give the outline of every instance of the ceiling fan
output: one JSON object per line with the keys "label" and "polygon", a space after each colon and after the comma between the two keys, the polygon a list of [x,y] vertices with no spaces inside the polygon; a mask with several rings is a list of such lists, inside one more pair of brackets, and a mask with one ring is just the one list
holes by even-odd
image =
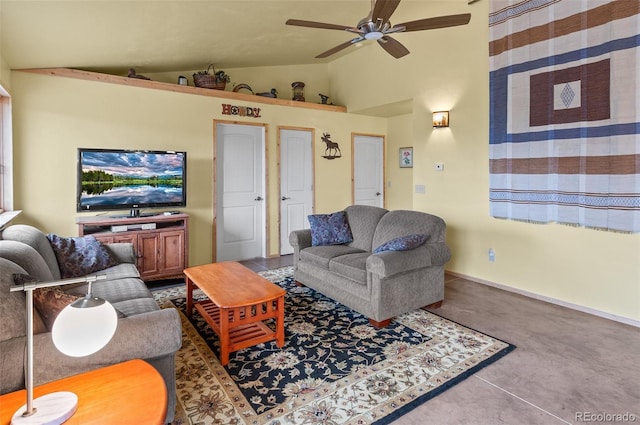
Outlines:
{"label": "ceiling fan", "polygon": [[428,18],[392,25],[389,19],[398,6],[401,0],[371,0],[371,9],[368,15],[364,18],[354,27],[296,19],[290,19],[286,21],[287,25],[315,28],[347,31],[358,35],[357,37],[334,47],[316,56],[316,58],[325,58],[342,50],[351,45],[367,40],[376,40],[383,49],[395,58],[400,58],[408,54],[409,50],[398,41],[388,35],[396,33],[434,29],[465,25],[470,21],[471,13]]}

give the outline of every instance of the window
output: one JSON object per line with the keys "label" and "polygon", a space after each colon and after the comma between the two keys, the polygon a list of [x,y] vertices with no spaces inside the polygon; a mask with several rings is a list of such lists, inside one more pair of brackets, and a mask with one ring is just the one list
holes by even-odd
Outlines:
{"label": "window", "polygon": [[11,111],[11,99],[7,91],[0,85],[0,213],[13,210],[13,189],[12,144]]}

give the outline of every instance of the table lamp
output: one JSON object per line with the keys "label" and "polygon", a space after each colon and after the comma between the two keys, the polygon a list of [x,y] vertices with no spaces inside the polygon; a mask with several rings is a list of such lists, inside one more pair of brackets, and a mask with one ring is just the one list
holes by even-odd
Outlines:
{"label": "table lamp", "polygon": [[88,283],[87,295],[66,306],[56,318],[51,333],[55,347],[64,354],[75,357],[87,356],[103,348],[114,336],[117,325],[117,313],[111,304],[100,298],[93,297],[91,290],[92,283],[106,278],[106,275],[90,275],[84,277],[45,282],[28,282],[10,288],[11,292],[26,291],[27,343],[27,364],[25,384],[27,396],[26,404],[19,408],[12,418],[11,425],[42,424],[54,425],[61,424],[71,417],[77,409],[78,399],[74,393],[65,391],[46,394],[33,401],[33,290],[41,288],[79,283]]}

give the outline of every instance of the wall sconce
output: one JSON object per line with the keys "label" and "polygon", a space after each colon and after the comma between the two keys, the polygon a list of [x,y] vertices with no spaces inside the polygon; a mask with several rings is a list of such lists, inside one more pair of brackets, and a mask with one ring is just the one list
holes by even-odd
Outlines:
{"label": "wall sconce", "polygon": [[436,128],[440,128],[449,127],[449,111],[436,111],[438,112],[433,112],[433,127]]}

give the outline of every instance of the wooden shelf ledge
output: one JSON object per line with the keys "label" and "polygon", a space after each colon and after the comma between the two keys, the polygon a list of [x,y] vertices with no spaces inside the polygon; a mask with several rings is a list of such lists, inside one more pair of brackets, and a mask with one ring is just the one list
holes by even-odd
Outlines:
{"label": "wooden shelf ledge", "polygon": [[303,108],[336,112],[347,112],[344,106],[317,104],[276,98],[272,98],[237,92],[202,88],[148,80],[139,79],[66,68],[43,68],[41,69],[20,69],[16,71],[45,75],[71,78],[137,87],[168,91],[233,100],[290,107]]}

